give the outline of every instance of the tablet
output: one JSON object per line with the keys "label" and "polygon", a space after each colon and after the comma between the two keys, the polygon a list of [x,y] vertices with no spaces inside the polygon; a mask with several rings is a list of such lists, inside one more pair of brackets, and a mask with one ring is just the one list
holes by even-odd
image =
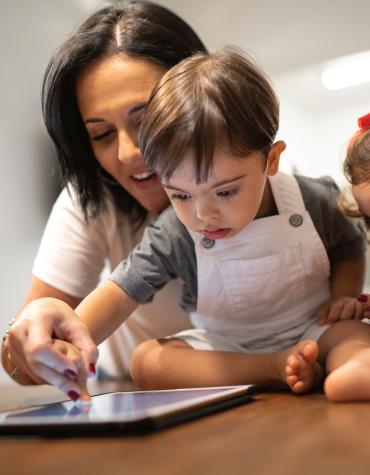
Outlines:
{"label": "tablet", "polygon": [[49,436],[114,435],[137,434],[159,429],[209,414],[250,401],[254,390],[254,385],[235,386],[148,391],[116,392],[93,396],[89,403],[75,402],[70,401],[50,404],[30,409],[0,413],[0,435],[38,435]]}

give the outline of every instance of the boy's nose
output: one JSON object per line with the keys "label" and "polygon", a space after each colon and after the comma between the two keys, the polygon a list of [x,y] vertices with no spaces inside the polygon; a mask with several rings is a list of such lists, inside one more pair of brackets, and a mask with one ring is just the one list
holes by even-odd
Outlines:
{"label": "boy's nose", "polygon": [[208,222],[212,220],[212,219],[216,219],[219,215],[219,211],[218,211],[217,207],[213,206],[212,203],[208,202],[209,203],[199,203],[197,207],[197,218],[202,221],[204,222]]}

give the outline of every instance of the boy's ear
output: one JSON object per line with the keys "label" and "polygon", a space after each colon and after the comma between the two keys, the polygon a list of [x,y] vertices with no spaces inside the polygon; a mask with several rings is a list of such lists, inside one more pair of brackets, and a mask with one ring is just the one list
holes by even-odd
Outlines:
{"label": "boy's ear", "polygon": [[276,174],[278,170],[279,166],[279,162],[281,153],[285,150],[286,146],[285,142],[281,140],[279,140],[271,146],[267,158],[268,165],[267,166],[267,173],[270,177]]}

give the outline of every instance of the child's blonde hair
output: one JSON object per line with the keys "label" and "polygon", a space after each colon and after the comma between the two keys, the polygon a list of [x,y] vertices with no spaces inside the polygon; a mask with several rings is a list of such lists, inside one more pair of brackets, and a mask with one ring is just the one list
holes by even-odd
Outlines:
{"label": "child's blonde hair", "polygon": [[[343,166],[344,173],[347,179],[352,185],[356,185],[367,182],[370,182],[370,113],[358,119],[359,129],[350,140],[348,144],[346,156]],[[354,217],[363,217],[368,231],[370,228],[370,218],[362,213],[359,209],[353,198],[349,198],[347,193],[343,193],[341,196],[340,203],[341,207],[347,215]]]}

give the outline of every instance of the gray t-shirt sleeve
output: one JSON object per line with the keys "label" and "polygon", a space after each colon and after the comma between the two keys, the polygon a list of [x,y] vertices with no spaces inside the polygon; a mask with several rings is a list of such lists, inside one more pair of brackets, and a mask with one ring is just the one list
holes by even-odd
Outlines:
{"label": "gray t-shirt sleeve", "polygon": [[157,220],[146,228],[142,241],[134,249],[128,258],[117,266],[117,267],[109,278],[119,286],[132,298],[139,303],[147,303],[152,300],[156,292],[172,279],[179,278],[183,281],[183,292],[181,306],[188,311],[193,309],[195,305],[197,292],[196,262],[194,242],[183,224],[179,221],[171,206],[159,216]]}
{"label": "gray t-shirt sleeve", "polygon": [[306,208],[312,219],[315,227],[327,251],[329,259],[331,263],[351,258],[359,255],[365,252],[366,248],[366,241],[361,226],[359,222],[344,215],[341,211],[338,205],[338,200],[340,191],[333,179],[329,177],[313,178],[296,175],[297,180],[300,187]]}

